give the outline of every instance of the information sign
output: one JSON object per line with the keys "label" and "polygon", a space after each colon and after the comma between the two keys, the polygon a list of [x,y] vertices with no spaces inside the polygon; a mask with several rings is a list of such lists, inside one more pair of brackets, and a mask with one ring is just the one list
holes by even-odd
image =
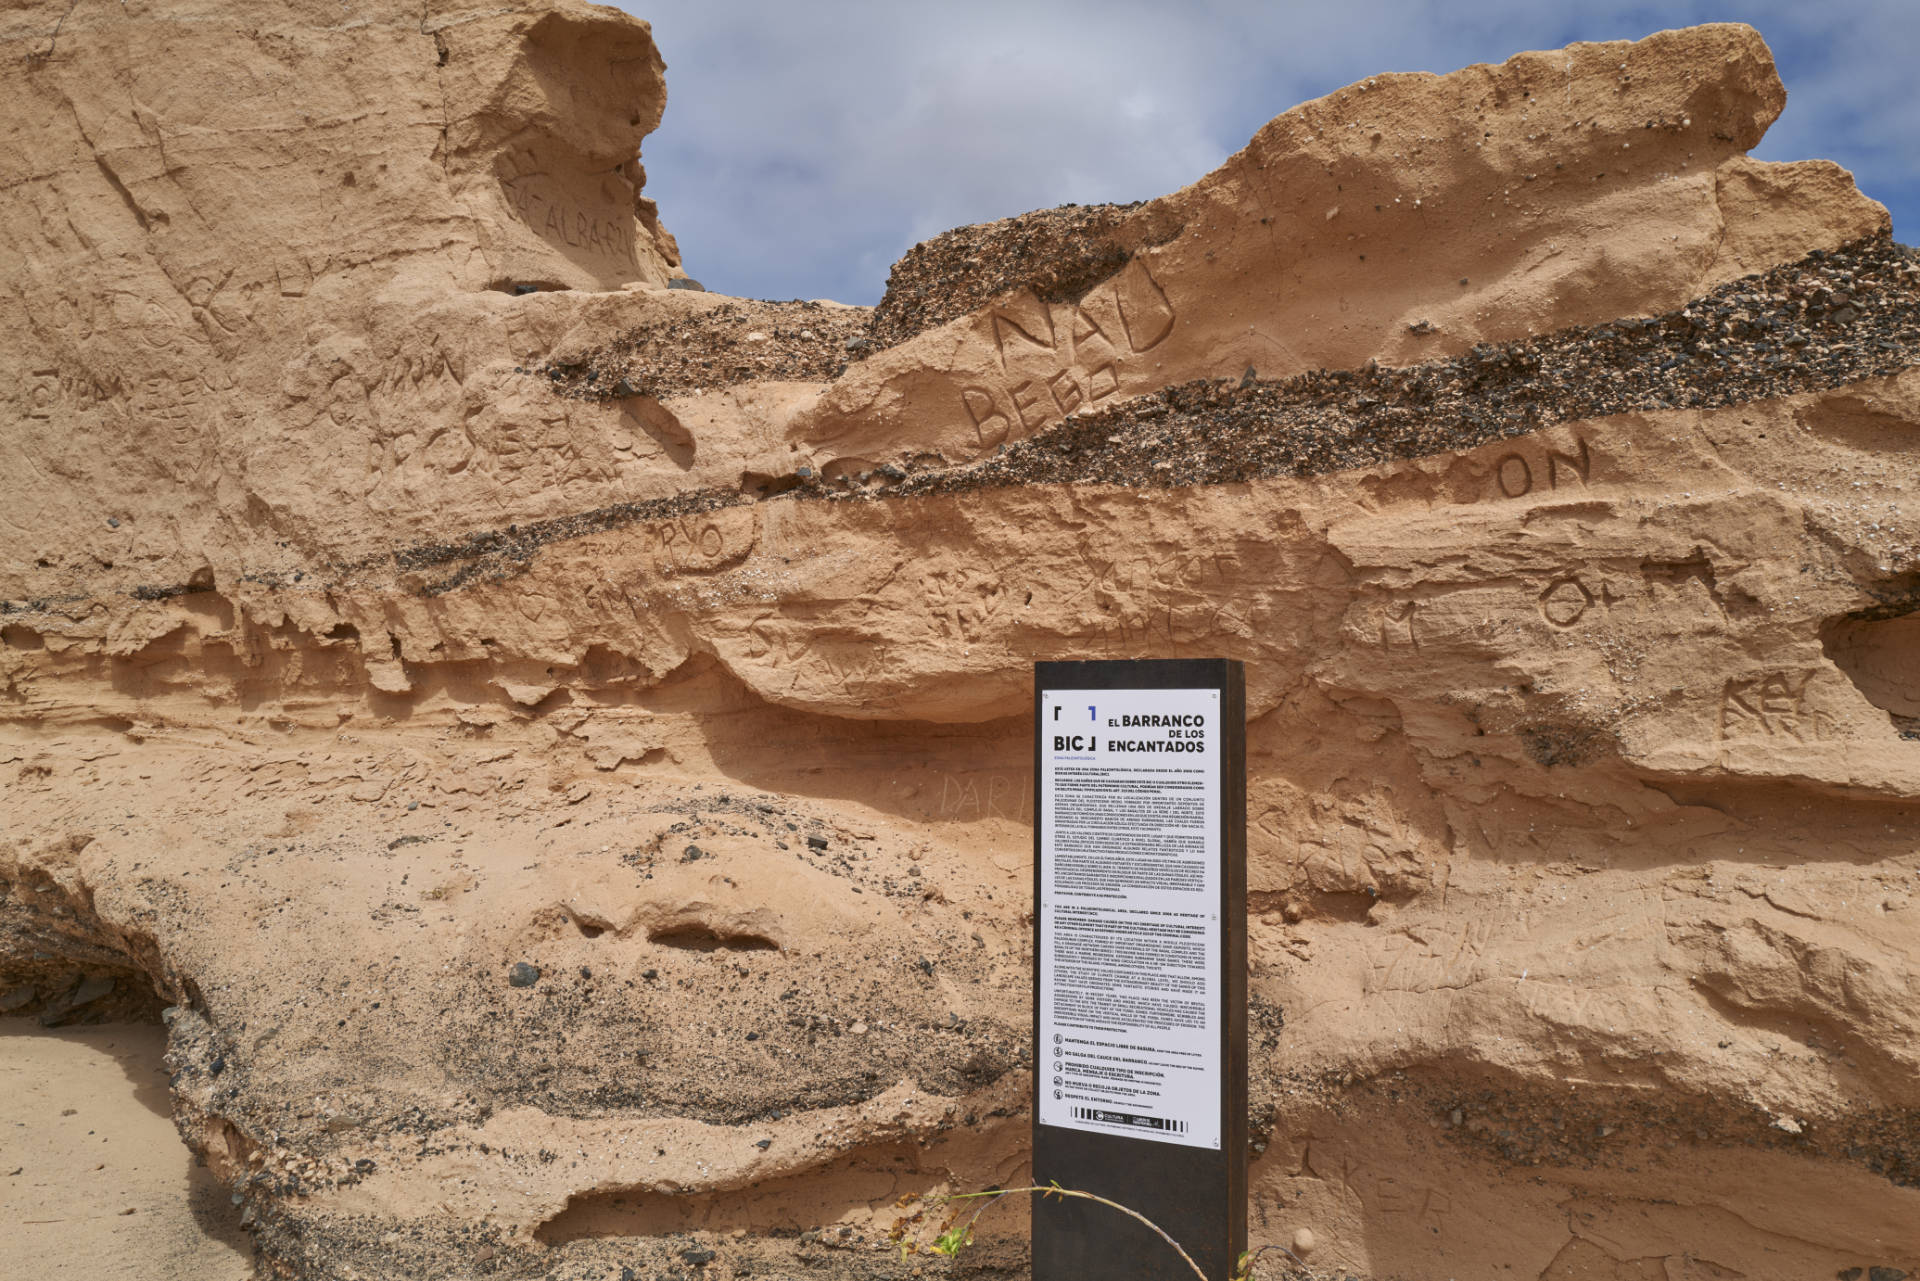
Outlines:
{"label": "information sign", "polygon": [[[1240,664],[1224,660],[1132,660],[1036,664],[1035,1001],[1035,1180],[1093,1192],[1137,1209],[1173,1235],[1212,1276],[1226,1277],[1245,1242],[1245,845],[1244,686]],[[1045,1198],[1034,1210],[1035,1279],[1176,1277],[1183,1265],[1144,1228],[1085,1201]]]}
{"label": "information sign", "polygon": [[1221,1145],[1221,950],[1220,691],[1216,689],[1119,689],[1108,691],[1044,690],[1039,709],[1049,747],[1042,753],[1040,914],[1049,944],[1039,958],[1042,1124],[1215,1149]]}

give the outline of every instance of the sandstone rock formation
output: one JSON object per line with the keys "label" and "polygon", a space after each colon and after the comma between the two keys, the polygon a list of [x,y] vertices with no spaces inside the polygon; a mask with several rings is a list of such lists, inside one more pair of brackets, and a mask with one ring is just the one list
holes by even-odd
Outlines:
{"label": "sandstone rock formation", "polygon": [[[1249,664],[1256,1243],[1306,1243],[1319,1276],[1807,1279],[1920,1261],[1920,371],[1920,267],[1842,170],[1746,157],[1785,99],[1760,37],[1725,25],[1362,83],[1282,114],[1213,175],[1143,206],[1046,212],[940,236],[904,258],[879,309],[730,300],[687,289],[633,157],[664,105],[662,65],[644,25],[568,0],[406,17],[345,5],[143,7],[84,0],[9,10],[0,264],[12,300],[0,507],[0,1004],[54,1021],[166,1006],[180,1131],[239,1196],[266,1276],[904,1276],[950,1266],[902,1252],[948,1218],[932,1195],[1017,1179],[1025,1157],[1031,660],[1220,653]],[[1004,1209],[955,1274],[1019,1275],[1020,1214]]]}

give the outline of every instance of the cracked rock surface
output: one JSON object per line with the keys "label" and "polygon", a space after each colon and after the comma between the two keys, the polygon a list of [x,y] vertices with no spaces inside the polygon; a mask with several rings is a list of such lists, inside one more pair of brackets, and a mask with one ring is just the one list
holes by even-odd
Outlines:
{"label": "cracked rock surface", "polygon": [[0,530],[0,1013],[57,1023],[163,1018],[175,1123],[231,1199],[262,1277],[1020,1277],[1025,1211],[997,1208],[957,1264],[923,1252],[957,1213],[938,1197],[1025,1179],[1029,1076],[1032,660],[1223,654],[1248,663],[1254,1243],[1296,1245],[1318,1277],[1804,1278],[1920,1272],[1920,277],[1880,209],[1832,164],[1749,159],[1785,97],[1759,35],[1722,25],[1357,84],[1279,115],[1215,173],[1142,205],[1047,211],[941,235],[903,258],[878,309],[727,299],[689,288],[635,156],[665,104],[664,68],[645,23],[571,2],[408,14],[298,3],[240,22],[227,5],[13,7],[0,21],[11,127],[0,139],[0,278],[11,299]]}

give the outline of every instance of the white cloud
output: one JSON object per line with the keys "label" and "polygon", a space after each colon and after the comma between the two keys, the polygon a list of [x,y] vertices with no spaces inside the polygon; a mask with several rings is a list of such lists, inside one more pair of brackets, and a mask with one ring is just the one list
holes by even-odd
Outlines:
{"label": "white cloud", "polygon": [[1293,5],[1217,0],[1179,6],[1133,0],[1067,0],[1047,5],[988,0],[963,6],[836,0],[776,4],[758,0],[660,0],[626,6],[651,21],[668,65],[668,112],[646,149],[649,188],[681,243],[690,272],[718,290],[766,297],[825,296],[872,303],[893,260],[915,241],[953,226],[1061,203],[1151,198],[1195,180],[1241,146],[1262,123],[1290,106],[1382,70],[1442,70],[1578,40],[1626,39],[1691,21],[1748,20],[1770,39],[1790,90],[1789,110],[1756,154],[1775,160],[1825,155],[1853,168],[1863,187],[1902,214],[1920,203],[1920,94],[1913,81],[1920,36],[1908,1],[1643,4],[1595,0],[1576,8],[1527,0],[1367,0]]}

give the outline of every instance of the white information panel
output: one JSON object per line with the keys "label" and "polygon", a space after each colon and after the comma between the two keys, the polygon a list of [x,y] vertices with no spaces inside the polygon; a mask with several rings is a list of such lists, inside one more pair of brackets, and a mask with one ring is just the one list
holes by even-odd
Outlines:
{"label": "white information panel", "polygon": [[1219,690],[1043,690],[1040,727],[1042,767],[1039,1028],[1040,1122],[1045,1125],[1214,1149],[1221,1145],[1222,883]]}

